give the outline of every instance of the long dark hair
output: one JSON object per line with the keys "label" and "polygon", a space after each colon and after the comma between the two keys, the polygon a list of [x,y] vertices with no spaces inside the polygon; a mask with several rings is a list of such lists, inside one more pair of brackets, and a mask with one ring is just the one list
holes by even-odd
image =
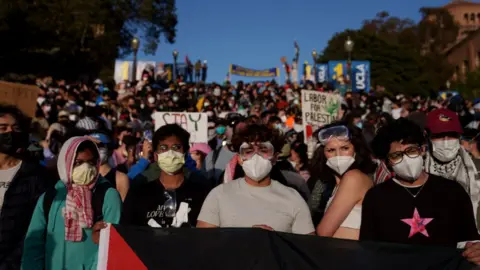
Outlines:
{"label": "long dark hair", "polygon": [[[352,125],[348,125],[344,122],[337,122],[325,126],[321,129],[324,129],[336,126],[346,126],[350,133],[351,138],[350,141],[353,145],[355,150],[355,163],[349,169],[357,169],[368,175],[373,173],[376,167],[374,161],[373,163],[371,152],[360,129]],[[312,183],[319,180],[327,184],[332,184],[335,180],[335,173],[327,164],[327,158],[324,153],[324,146],[320,145],[316,150],[310,166],[311,182],[309,186],[313,187],[315,183]]]}

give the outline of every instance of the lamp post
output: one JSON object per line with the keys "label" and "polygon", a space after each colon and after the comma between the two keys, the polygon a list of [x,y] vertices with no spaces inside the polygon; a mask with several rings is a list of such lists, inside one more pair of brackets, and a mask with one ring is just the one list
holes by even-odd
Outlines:
{"label": "lamp post", "polygon": [[175,49],[172,53],[174,59],[173,68],[173,76],[175,82],[177,79],[177,62],[178,54],[179,54],[177,50]]}
{"label": "lamp post", "polygon": [[347,73],[349,77],[348,84],[349,82],[349,89],[352,90],[352,79],[351,58],[351,54],[353,50],[354,46],[354,44],[353,39],[352,41],[349,35],[347,38],[347,39],[344,44],[345,49],[348,54],[347,71]]}
{"label": "lamp post", "polygon": [[132,77],[132,81],[136,81],[137,65],[137,55],[140,45],[140,41],[138,38],[134,37],[131,42],[131,47],[133,51],[134,55],[133,54],[134,59],[133,57]]}
{"label": "lamp post", "polygon": [[314,81],[316,84],[317,80],[317,53],[316,49],[313,49],[312,53],[313,61],[314,78]]}

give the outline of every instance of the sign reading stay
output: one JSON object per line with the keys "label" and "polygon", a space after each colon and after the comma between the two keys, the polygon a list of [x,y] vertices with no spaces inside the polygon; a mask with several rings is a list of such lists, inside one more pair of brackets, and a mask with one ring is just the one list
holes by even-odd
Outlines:
{"label": "sign reading stay", "polygon": [[165,125],[170,124],[177,124],[179,125],[190,133],[190,143],[208,143],[208,117],[206,113],[196,113],[174,112],[158,112],[154,114],[155,127],[155,131],[156,130]]}
{"label": "sign reading stay", "polygon": [[36,109],[36,104],[38,96],[39,89],[37,86],[29,85],[0,81],[0,103],[4,104],[17,106],[23,113],[29,117],[34,118]]}

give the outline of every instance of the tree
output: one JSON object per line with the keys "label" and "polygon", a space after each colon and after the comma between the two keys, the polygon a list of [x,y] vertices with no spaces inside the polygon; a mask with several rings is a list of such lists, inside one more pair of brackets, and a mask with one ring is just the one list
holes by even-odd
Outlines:
{"label": "tree", "polygon": [[441,53],[457,39],[459,32],[459,27],[448,10],[441,8],[421,8],[420,11],[424,19],[418,24],[419,37],[426,52]]}
{"label": "tree", "polygon": [[475,70],[467,73],[464,79],[465,80],[459,80],[455,82],[451,85],[453,90],[457,90],[463,97],[468,99],[472,99],[476,98],[480,96],[480,68]]}
{"label": "tree", "polygon": [[4,76],[9,73],[41,75],[41,73],[75,80],[80,74],[90,77],[97,76],[102,69],[108,68],[112,69],[114,60],[118,57],[131,53],[130,42],[134,36],[140,36],[144,44],[142,48],[148,54],[153,54],[156,50],[162,35],[166,37],[166,42],[173,43],[176,35],[175,29],[177,22],[175,4],[175,0],[144,0],[140,1],[128,0],[38,0],[34,1],[26,0],[0,0],[0,58],[2,62],[0,69],[0,76]]}
{"label": "tree", "polygon": [[371,64],[371,82],[373,86],[377,85],[384,86],[389,91],[395,93],[400,92],[413,95],[418,94],[427,95],[433,89],[438,90],[451,75],[453,70],[443,57],[436,53],[422,54],[421,45],[421,40],[418,33],[418,28],[411,20],[392,17],[386,12],[380,12],[373,20],[365,20],[360,30],[346,30],[333,36],[320,57],[320,62],[326,62],[330,60],[346,59],[348,56],[343,45],[348,35],[355,41],[355,47],[352,53],[352,59],[370,60]]}

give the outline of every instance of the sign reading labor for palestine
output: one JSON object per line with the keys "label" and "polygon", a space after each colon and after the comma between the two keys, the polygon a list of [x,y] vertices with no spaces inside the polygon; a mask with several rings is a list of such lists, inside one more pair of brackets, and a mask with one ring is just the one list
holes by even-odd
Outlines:
{"label": "sign reading labor for palestine", "polygon": [[195,113],[173,112],[156,112],[153,116],[155,123],[155,130],[156,130],[165,125],[170,124],[178,124],[183,128],[190,133],[190,143],[208,143],[208,117],[206,113]]}
{"label": "sign reading labor for palestine", "polygon": [[318,139],[313,137],[313,133],[321,127],[337,120],[338,114],[340,107],[340,97],[338,94],[334,94],[307,90],[302,90],[302,114],[303,128],[305,141],[308,147],[308,151],[310,158],[312,155]]}

